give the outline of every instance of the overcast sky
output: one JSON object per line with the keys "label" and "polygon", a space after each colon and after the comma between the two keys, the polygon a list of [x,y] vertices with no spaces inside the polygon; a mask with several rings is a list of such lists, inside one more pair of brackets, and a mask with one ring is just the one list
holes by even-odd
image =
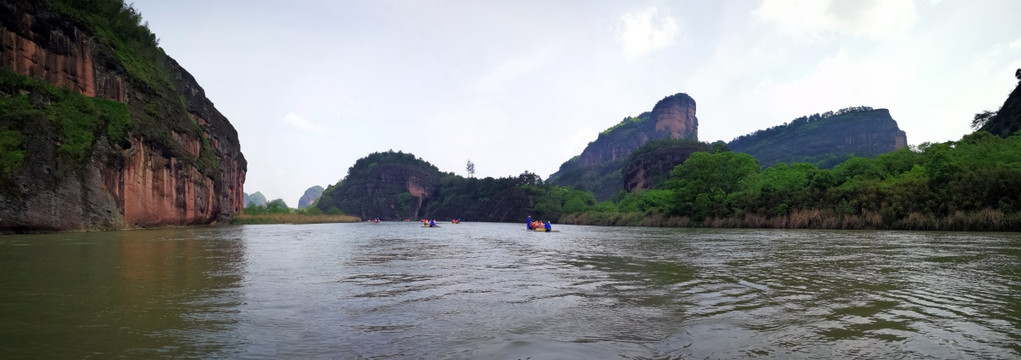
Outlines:
{"label": "overcast sky", "polygon": [[650,110],[661,98],[683,91],[696,100],[701,141],[727,140],[807,115],[854,106],[887,107],[912,144],[956,140],[967,133],[975,112],[997,110],[1017,83],[1014,73],[1021,65],[1021,1],[882,0],[646,1],[423,1],[129,0],[142,15],[166,52],[194,75],[210,99],[237,129],[248,167],[245,192],[261,191],[268,199],[282,198],[292,208],[307,187],[336,184],[359,157],[390,149],[413,153],[445,171],[464,175],[467,160],[476,163],[476,177],[515,176],[527,170],[546,178],[603,131],[623,119]]}

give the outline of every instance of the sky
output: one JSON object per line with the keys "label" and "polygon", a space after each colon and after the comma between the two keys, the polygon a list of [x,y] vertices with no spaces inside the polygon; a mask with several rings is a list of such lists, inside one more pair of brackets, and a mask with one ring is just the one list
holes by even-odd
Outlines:
{"label": "sky", "polygon": [[467,176],[466,162],[474,162],[477,177],[513,177],[529,170],[545,179],[607,128],[649,110],[665,96],[686,92],[696,101],[699,141],[726,141],[803,116],[855,106],[889,109],[911,145],[957,140],[969,132],[974,113],[998,109],[1018,82],[1014,75],[1021,66],[1021,0],[941,0],[541,1],[348,0],[128,0],[160,40],[159,45],[195,77],[207,96],[238,130],[241,149],[248,162],[245,193],[261,192],[270,200],[281,198],[293,208],[307,187],[337,184],[357,159],[386,150],[410,152],[445,171]]}

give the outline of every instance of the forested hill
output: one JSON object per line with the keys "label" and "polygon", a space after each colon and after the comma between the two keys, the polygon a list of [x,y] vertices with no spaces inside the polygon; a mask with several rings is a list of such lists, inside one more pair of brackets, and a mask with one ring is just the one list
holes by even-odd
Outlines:
{"label": "forested hill", "polygon": [[660,139],[676,139],[697,140],[698,121],[695,115],[696,107],[695,100],[683,92],[668,96],[656,103],[651,112],[646,112],[634,117],[626,117],[620,123],[600,133],[596,140],[588,144],[581,154],[563,163],[557,172],[548,177],[551,183],[593,192],[597,199],[606,200],[619,193],[624,187],[621,169],[630,154],[650,141]]}
{"label": "forested hill", "polygon": [[801,117],[788,123],[739,137],[727,144],[732,151],[747,153],[757,159],[764,168],[779,163],[792,164],[802,162],[812,163],[821,168],[831,168],[847,159],[849,155],[864,157],[870,157],[889,152],[903,147],[907,144],[905,131],[901,131],[887,109],[875,109],[863,106],[842,109],[838,111]]}
{"label": "forested hill", "polygon": [[[1019,81],[1018,85],[1011,93],[1000,109],[1000,110],[994,113],[985,113],[992,116],[984,118],[988,121],[981,126],[981,129],[1002,137],[1007,137],[1021,130],[1021,69],[1017,69],[1016,75]],[[981,115],[976,115],[976,121],[979,121]]]}
{"label": "forested hill", "polygon": [[572,189],[544,184],[539,176],[527,171],[516,177],[494,178],[466,178],[450,173],[441,172],[433,165],[409,153],[388,151],[369,155],[359,160],[350,168],[346,177],[336,184],[328,187],[314,206],[325,213],[342,213],[367,219],[396,220],[429,218],[439,220],[457,218],[467,221],[521,222],[528,216],[538,219],[555,220],[564,214],[580,212],[596,204],[591,194]]}

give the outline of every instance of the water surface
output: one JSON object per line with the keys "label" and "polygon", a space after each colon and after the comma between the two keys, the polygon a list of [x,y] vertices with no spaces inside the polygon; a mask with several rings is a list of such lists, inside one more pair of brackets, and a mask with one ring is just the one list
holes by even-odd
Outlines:
{"label": "water surface", "polygon": [[416,223],[279,225],[0,236],[0,358],[371,358],[526,359],[853,358],[1021,358],[1021,238],[1020,234],[845,231],[727,230],[560,226],[555,234],[523,231],[521,224],[464,223],[424,229]]}

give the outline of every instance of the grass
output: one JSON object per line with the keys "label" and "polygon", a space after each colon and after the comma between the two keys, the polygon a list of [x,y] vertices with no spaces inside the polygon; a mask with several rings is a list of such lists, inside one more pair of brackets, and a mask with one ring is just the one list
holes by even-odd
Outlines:
{"label": "grass", "polygon": [[256,215],[242,214],[236,215],[231,222],[233,224],[305,224],[330,223],[341,223],[360,222],[361,219],[353,216],[345,215],[317,215],[295,214],[281,214],[260,214]]}

